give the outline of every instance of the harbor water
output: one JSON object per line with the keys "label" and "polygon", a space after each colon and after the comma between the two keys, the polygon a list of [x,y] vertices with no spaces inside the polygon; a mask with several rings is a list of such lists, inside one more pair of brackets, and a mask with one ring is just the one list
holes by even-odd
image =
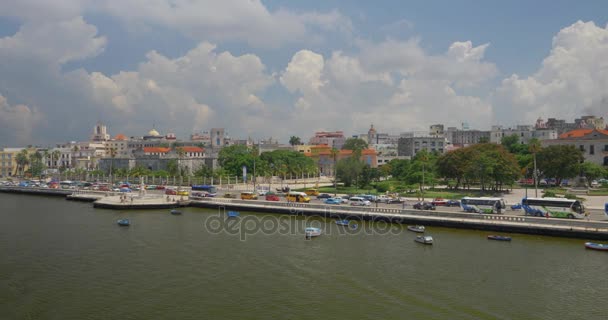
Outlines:
{"label": "harbor water", "polygon": [[[359,222],[357,231],[336,225],[332,219],[241,212],[239,217],[227,219],[223,212],[194,208],[183,208],[180,215],[171,215],[169,210],[121,211],[94,209],[91,204],[67,201],[63,199],[0,193],[0,319],[387,319],[604,319],[608,313],[608,253],[586,250],[582,240],[511,234],[512,242],[486,240],[488,232],[427,227],[427,232],[435,241],[432,246],[413,242],[416,234],[406,230],[406,226]],[[320,227],[324,234],[305,241],[304,230],[306,226]],[[116,220],[130,218],[131,227],[119,227]]]}

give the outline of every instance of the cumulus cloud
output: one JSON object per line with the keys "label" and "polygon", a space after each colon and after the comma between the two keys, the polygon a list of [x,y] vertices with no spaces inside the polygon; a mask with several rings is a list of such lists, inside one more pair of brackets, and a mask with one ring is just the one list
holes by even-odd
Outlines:
{"label": "cumulus cloud", "polygon": [[22,104],[16,105],[10,105],[4,96],[0,95],[0,136],[2,136],[4,140],[18,143],[19,144],[26,144],[32,140],[32,133],[43,119],[42,115],[35,109]]}
{"label": "cumulus cloud", "polygon": [[586,114],[592,114],[605,117],[608,113],[608,62],[606,58],[608,54],[608,29],[597,26],[592,22],[585,22],[579,21],[559,31],[553,39],[551,53],[544,59],[540,68],[533,74],[527,77],[514,74],[502,81],[494,96],[494,111],[498,122],[504,122],[504,119],[516,119],[524,122],[531,123],[537,118],[555,116],[570,119]]}
{"label": "cumulus cloud", "polygon": [[327,60],[321,54],[306,50],[299,51],[292,58],[281,77],[281,84],[298,96],[293,106],[298,116],[291,119],[292,128],[310,132],[310,124],[314,124],[316,129],[332,130],[341,129],[351,132],[365,132],[372,122],[388,132],[399,132],[415,130],[426,130],[430,123],[444,123],[448,125],[457,125],[463,121],[485,128],[492,118],[492,107],[485,98],[465,95],[459,92],[459,88],[479,85],[494,77],[497,72],[496,66],[483,60],[487,44],[475,47],[471,42],[454,42],[443,55],[429,55],[420,47],[418,39],[403,41],[389,39],[379,43],[359,41],[359,53],[349,55],[335,50]]}

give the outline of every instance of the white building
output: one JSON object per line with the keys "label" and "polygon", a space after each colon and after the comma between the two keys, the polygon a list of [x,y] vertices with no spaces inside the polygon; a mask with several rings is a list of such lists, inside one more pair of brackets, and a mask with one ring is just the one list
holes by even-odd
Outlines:
{"label": "white building", "polygon": [[521,144],[527,144],[531,139],[535,138],[539,140],[548,140],[557,139],[558,135],[557,130],[553,129],[539,128],[538,129],[530,125],[519,125],[514,128],[504,128],[501,126],[493,126],[490,135],[490,142],[500,144],[502,140],[502,138],[514,135],[517,135]]}

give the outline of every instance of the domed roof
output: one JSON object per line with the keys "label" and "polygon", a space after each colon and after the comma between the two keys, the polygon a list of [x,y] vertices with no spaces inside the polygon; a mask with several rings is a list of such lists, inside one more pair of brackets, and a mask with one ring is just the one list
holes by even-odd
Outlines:
{"label": "domed roof", "polygon": [[372,123],[370,130],[369,128],[368,134],[369,133],[376,133],[376,131]]}
{"label": "domed roof", "polygon": [[123,134],[117,134],[114,139],[117,140],[125,140],[127,139],[125,135]]}
{"label": "domed roof", "polygon": [[153,129],[148,132],[148,136],[160,136],[160,133],[154,129]]}

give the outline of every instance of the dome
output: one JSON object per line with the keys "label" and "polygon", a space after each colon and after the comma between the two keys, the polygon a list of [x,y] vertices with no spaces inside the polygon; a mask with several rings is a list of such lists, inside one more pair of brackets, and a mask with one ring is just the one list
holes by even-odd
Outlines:
{"label": "dome", "polygon": [[114,139],[115,140],[125,140],[127,139],[125,135],[123,134],[117,134]]}
{"label": "dome", "polygon": [[154,129],[153,129],[148,132],[148,136],[160,136],[160,133]]}

